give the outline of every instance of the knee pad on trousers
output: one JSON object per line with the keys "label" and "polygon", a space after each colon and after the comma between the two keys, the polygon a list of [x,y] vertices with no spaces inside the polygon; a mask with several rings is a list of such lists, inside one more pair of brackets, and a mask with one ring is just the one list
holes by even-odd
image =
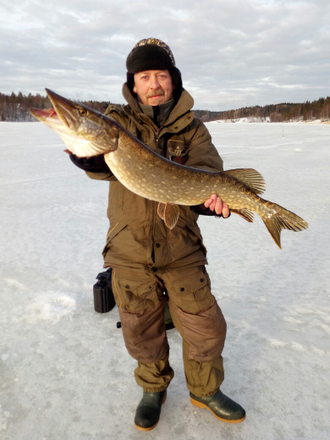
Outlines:
{"label": "knee pad on trousers", "polygon": [[160,301],[156,306],[141,312],[132,313],[123,308],[119,308],[119,312],[122,325],[122,329],[126,347],[131,356],[138,361],[143,363],[154,362],[164,358],[169,352],[169,348],[167,340],[164,317],[164,312],[166,301]]}
{"label": "knee pad on trousers", "polygon": [[182,325],[183,333],[184,338],[189,345],[188,358],[200,362],[213,361],[219,359],[222,353],[225,341],[226,333],[226,322],[220,309],[216,301],[210,308],[205,311],[194,314],[187,313],[180,309],[176,309],[177,313]]}

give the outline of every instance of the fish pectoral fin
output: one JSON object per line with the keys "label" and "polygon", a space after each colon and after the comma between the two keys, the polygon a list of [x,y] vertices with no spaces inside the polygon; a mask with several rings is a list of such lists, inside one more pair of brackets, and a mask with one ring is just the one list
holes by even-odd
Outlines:
{"label": "fish pectoral fin", "polygon": [[166,205],[167,204],[159,202],[161,203],[158,204],[157,211],[157,212],[159,216],[162,220],[165,220],[165,209]]}
{"label": "fish pectoral fin", "polygon": [[163,219],[166,225],[169,229],[173,229],[175,226],[178,220],[180,213],[179,215],[179,210],[178,206],[173,204],[167,203],[161,203],[161,201],[158,205],[157,212],[160,218]]}
{"label": "fish pectoral fin", "polygon": [[247,221],[249,222],[253,222],[254,220],[254,212],[247,209],[230,209],[230,211],[234,213],[239,215]]}
{"label": "fish pectoral fin", "polygon": [[225,171],[223,173],[233,177],[241,182],[246,186],[252,191],[257,194],[262,194],[266,188],[266,184],[262,175],[257,171],[253,169],[234,169]]}

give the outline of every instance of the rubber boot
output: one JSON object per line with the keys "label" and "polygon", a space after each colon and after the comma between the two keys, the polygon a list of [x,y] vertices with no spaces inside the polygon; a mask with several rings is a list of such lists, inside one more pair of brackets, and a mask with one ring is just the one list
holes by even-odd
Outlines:
{"label": "rubber boot", "polygon": [[160,418],[161,408],[166,399],[166,390],[160,392],[143,392],[143,396],[137,408],[135,416],[135,427],[142,431],[149,431],[156,427]]}
{"label": "rubber boot", "polygon": [[245,419],[246,415],[245,410],[238,404],[225,395],[219,390],[214,394],[207,397],[197,397],[190,393],[190,397],[192,404],[200,408],[206,408],[210,410],[217,418],[225,422],[230,423],[240,423]]}

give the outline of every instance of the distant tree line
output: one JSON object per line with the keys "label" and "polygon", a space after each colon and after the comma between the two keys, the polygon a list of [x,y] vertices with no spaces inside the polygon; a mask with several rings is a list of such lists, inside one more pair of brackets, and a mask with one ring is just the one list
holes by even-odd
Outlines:
{"label": "distant tree line", "polygon": [[[330,121],[330,97],[325,98],[321,98],[313,102],[307,101],[301,104],[293,103],[286,103],[262,106],[246,107],[238,109],[219,112],[204,110],[194,110],[195,115],[205,122],[216,120],[235,120],[241,118],[248,118],[261,121],[266,120],[273,122],[286,122],[300,120],[311,120],[320,119],[324,121]],[[20,92],[16,95],[14,92],[9,95],[0,93],[0,121],[36,121],[29,113],[29,108],[38,108],[42,109],[51,108],[51,104],[48,98],[39,94],[33,95],[31,94],[25,95]],[[110,103],[106,101],[83,101],[83,103],[88,105],[103,113]],[[114,104],[122,108],[123,104]]]}
{"label": "distant tree line", "polygon": [[242,118],[248,118],[263,121],[268,120],[271,122],[285,122],[303,120],[303,121],[320,119],[322,121],[330,121],[330,97],[326,98],[321,98],[312,102],[308,101],[304,103],[286,103],[262,106],[246,107],[238,109],[221,112],[201,111],[195,111],[196,115],[206,122],[213,120],[234,120]]}
{"label": "distant tree line", "polygon": [[[47,96],[41,96],[40,94],[32,95],[33,94],[24,95],[20,92],[16,95],[14,92],[9,95],[0,93],[0,121],[17,121],[21,122],[30,121],[37,121],[30,113],[28,109],[33,108],[45,109],[53,107]],[[84,101],[83,103],[103,113],[110,103],[105,101],[100,102],[98,101]]]}

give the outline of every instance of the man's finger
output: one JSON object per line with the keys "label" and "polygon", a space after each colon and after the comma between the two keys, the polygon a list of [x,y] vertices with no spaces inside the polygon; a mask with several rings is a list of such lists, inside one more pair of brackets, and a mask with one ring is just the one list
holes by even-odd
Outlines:
{"label": "man's finger", "polygon": [[217,197],[214,204],[214,209],[217,215],[221,215],[223,210],[223,204],[221,198]]}
{"label": "man's finger", "polygon": [[222,211],[222,215],[224,218],[228,218],[230,215],[230,211],[228,205],[225,203],[223,203]]}

